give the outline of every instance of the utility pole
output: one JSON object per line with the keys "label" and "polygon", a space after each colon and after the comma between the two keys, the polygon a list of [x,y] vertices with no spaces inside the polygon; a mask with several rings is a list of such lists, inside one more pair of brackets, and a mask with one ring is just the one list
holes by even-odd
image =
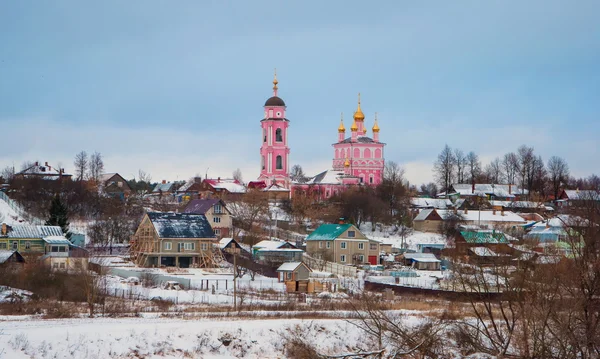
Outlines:
{"label": "utility pole", "polygon": [[234,311],[237,311],[237,287],[236,283],[237,279],[237,255],[240,249],[235,247],[235,241],[234,243],[234,248],[225,249],[230,253],[233,254],[233,263],[234,267],[233,272],[234,277],[233,280],[233,297]]}

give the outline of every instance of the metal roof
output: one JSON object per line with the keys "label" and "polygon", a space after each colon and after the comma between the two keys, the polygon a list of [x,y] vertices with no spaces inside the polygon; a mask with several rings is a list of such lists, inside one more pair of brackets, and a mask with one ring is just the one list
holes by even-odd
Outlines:
{"label": "metal roof", "polygon": [[61,227],[57,226],[46,226],[24,225],[14,225],[9,229],[7,236],[9,238],[21,238],[42,239],[46,237],[53,236],[64,236]]}
{"label": "metal roof", "polygon": [[306,238],[307,241],[314,240],[334,240],[347,230],[353,225],[349,224],[322,224]]}

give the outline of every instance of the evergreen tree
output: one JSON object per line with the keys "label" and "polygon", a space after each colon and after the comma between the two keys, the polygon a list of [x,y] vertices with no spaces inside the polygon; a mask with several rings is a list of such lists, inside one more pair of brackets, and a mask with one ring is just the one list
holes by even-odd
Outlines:
{"label": "evergreen tree", "polygon": [[66,205],[62,203],[60,196],[57,193],[52,200],[49,212],[49,218],[45,224],[52,226],[60,226],[64,235],[68,238],[70,237],[69,228],[68,211]]}

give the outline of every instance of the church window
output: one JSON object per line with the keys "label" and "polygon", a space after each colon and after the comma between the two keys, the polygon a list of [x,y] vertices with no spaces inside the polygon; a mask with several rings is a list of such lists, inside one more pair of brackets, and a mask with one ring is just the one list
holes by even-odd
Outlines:
{"label": "church window", "polygon": [[262,170],[266,169],[265,168],[265,158],[266,157],[262,156],[261,164],[262,166]]}
{"label": "church window", "polygon": [[281,116],[281,112],[277,112],[276,115],[279,119]]}
{"label": "church window", "polygon": [[266,129],[263,129],[263,142],[267,142],[267,136]]}
{"label": "church window", "polygon": [[360,155],[360,150],[359,148],[355,148],[354,150],[353,157],[358,158],[362,157]]}
{"label": "church window", "polygon": [[281,129],[277,129],[276,132],[276,142],[281,142],[283,141],[282,136],[282,131]]}
{"label": "church window", "polygon": [[370,175],[369,179],[369,183],[372,184],[373,184],[374,180],[373,175]]}
{"label": "church window", "polygon": [[364,150],[364,157],[366,158],[370,158],[371,156],[371,150],[368,148]]}
{"label": "church window", "polygon": [[271,110],[273,109],[269,110],[269,118],[272,118],[273,116],[273,110]]}
{"label": "church window", "polygon": [[277,156],[276,159],[276,169],[279,170],[283,169],[282,160],[282,156]]}
{"label": "church window", "polygon": [[381,149],[376,149],[375,152],[375,158],[381,158],[382,156],[382,154]]}

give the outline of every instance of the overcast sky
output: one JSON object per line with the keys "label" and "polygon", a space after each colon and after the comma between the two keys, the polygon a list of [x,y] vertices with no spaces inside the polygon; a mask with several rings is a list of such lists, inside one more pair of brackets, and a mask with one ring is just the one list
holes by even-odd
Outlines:
{"label": "overcast sky", "polygon": [[600,173],[600,29],[598,1],[440,1],[436,2],[380,1],[204,1],[1,1],[0,5],[0,167],[36,160],[73,169],[73,156],[81,150],[102,152],[106,170],[131,178],[142,168],[156,180],[180,180],[208,172],[209,177],[228,177],[239,167],[247,181],[257,178],[259,171],[260,122],[264,102],[271,94],[273,67],[278,69],[280,96],[287,102],[290,127],[291,163],[302,165],[308,175],[330,168],[341,111],[348,125],[359,93],[368,128],[372,126],[374,112],[379,112],[380,139],[387,144],[384,156],[405,166],[410,182],[418,184],[432,179],[432,164],[445,143],[479,154],[485,162],[527,143],[546,159],[555,154],[565,158],[576,176]]}

